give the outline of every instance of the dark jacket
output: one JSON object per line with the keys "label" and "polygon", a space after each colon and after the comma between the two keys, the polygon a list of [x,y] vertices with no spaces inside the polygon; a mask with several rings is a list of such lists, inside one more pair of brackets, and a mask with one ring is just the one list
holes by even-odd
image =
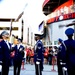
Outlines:
{"label": "dark jacket", "polygon": [[43,52],[44,54],[44,49],[43,44],[39,39],[35,45],[34,52],[34,62],[38,61],[39,60],[43,62],[44,57]]}
{"label": "dark jacket", "polygon": [[1,41],[0,44],[0,61],[1,63],[3,59],[3,55],[2,52],[3,54],[2,50],[3,52],[1,45]]}
{"label": "dark jacket", "polygon": [[14,60],[22,60],[24,55],[24,48],[21,44],[18,50],[17,44],[13,49],[15,52]]}
{"label": "dark jacket", "polygon": [[9,42],[10,49],[8,46],[4,40],[0,42],[1,49],[2,51],[1,50],[2,54],[1,57],[3,62],[5,65],[9,65],[10,61],[10,56],[11,48],[11,44]]}
{"label": "dark jacket", "polygon": [[65,49],[64,45],[62,45],[62,49],[61,53],[63,61],[66,62],[67,68],[70,69],[74,68],[75,66],[75,59],[74,61],[75,57],[75,40],[71,39],[67,39],[69,40],[64,41],[66,47]]}

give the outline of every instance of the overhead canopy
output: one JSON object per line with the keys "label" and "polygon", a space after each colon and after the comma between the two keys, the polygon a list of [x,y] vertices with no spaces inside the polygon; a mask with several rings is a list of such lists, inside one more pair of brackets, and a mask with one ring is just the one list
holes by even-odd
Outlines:
{"label": "overhead canopy", "polygon": [[[69,0],[49,0],[47,4],[43,7],[43,11],[45,15],[47,15],[54,11],[56,8],[67,1]],[[71,1],[72,1],[73,0],[71,0]]]}

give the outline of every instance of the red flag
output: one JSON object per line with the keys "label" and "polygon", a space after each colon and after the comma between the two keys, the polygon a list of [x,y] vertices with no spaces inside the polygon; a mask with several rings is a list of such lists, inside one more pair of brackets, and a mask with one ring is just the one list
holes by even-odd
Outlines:
{"label": "red flag", "polygon": [[46,0],[43,2],[43,6],[41,7],[44,7],[49,1],[50,0]]}

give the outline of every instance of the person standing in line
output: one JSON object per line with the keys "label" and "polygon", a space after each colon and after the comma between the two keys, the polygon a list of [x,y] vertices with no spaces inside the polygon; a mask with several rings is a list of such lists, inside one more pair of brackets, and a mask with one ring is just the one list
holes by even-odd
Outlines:
{"label": "person standing in line", "polygon": [[30,64],[33,65],[34,63],[34,48],[32,48],[30,52]]}
{"label": "person standing in line", "polygon": [[68,75],[75,75],[75,40],[73,40],[74,29],[73,28],[70,28],[66,29],[65,33],[68,38],[68,39],[64,41],[64,45],[62,44],[61,54],[62,53],[61,55],[63,56],[62,60],[63,58],[63,62],[66,62],[66,64]]}
{"label": "person standing in line", "polygon": [[52,63],[53,51],[52,46],[49,46],[48,55],[48,64],[51,65],[52,65]]}
{"label": "person standing in line", "polygon": [[7,31],[3,31],[1,34],[1,35],[3,39],[1,42],[2,53],[3,57],[2,62],[2,75],[8,75],[9,73],[9,68],[11,64],[10,61],[10,57],[11,49],[11,45],[8,41],[9,37],[9,33]]}
{"label": "person standing in line", "polygon": [[61,45],[63,40],[60,38],[58,40],[58,46],[59,44],[57,55],[57,63],[58,71],[58,75],[63,75],[62,67],[61,62],[62,64],[61,53]]}
{"label": "person standing in line", "polygon": [[[34,59],[35,67],[35,71],[36,75],[42,75],[43,67],[44,54],[42,53],[44,53],[44,49],[43,44],[41,40],[41,35],[39,34],[35,34],[35,37],[36,43],[34,47]],[[37,65],[37,63],[38,62],[41,64]],[[39,72],[38,69],[38,65],[39,67]]]}
{"label": "person standing in line", "polygon": [[26,63],[26,47],[24,50],[24,56],[22,62],[22,70],[26,69],[24,67],[24,66]]}
{"label": "person standing in line", "polygon": [[1,75],[2,71],[2,61],[3,57],[2,53],[1,42],[3,39],[1,35],[0,36],[0,75]]}
{"label": "person standing in line", "polygon": [[16,41],[18,41],[17,45],[14,45],[16,46],[12,49],[15,51],[15,55],[13,60],[14,68],[14,75],[20,75],[21,67],[22,62],[24,55],[24,46],[22,45],[22,41],[19,37],[18,40]]}

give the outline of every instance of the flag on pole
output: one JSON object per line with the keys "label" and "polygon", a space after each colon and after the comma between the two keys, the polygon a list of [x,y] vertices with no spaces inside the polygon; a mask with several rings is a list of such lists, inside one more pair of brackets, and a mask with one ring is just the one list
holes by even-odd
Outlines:
{"label": "flag on pole", "polygon": [[41,32],[41,35],[44,31],[44,24],[45,24],[43,20],[39,25],[38,30],[40,34]]}
{"label": "flag on pole", "polygon": [[51,0],[44,0],[42,7],[43,7]]}

